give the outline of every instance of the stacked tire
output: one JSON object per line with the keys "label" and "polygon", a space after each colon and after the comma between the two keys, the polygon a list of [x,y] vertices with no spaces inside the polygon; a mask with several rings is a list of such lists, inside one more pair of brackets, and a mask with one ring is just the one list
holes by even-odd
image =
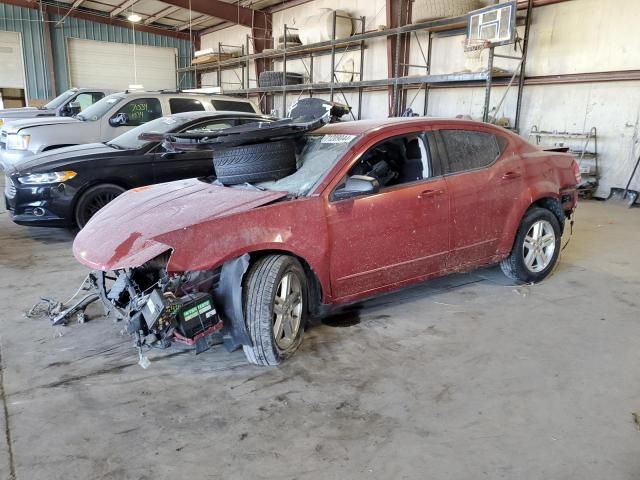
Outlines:
{"label": "stacked tire", "polygon": [[296,169],[295,142],[289,139],[245,145],[229,148],[215,153],[213,161],[217,178],[223,185],[229,185],[259,182],[274,181],[294,173]]}

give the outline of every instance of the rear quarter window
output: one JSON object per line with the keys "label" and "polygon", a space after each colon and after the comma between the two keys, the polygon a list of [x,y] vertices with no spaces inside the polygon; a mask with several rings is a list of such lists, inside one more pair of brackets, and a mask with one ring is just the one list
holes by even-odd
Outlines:
{"label": "rear quarter window", "polygon": [[455,173],[465,171],[473,170],[486,167],[493,163],[501,155],[501,149],[495,135],[484,132],[464,130],[441,130],[440,133],[442,139],[447,153],[447,161],[444,166],[445,174]]}
{"label": "rear quarter window", "polygon": [[252,104],[248,102],[242,102],[230,100],[221,100],[212,100],[212,104],[215,110],[224,111],[232,111],[241,112],[256,113],[254,108]]}
{"label": "rear quarter window", "polygon": [[172,114],[195,111],[204,111],[205,109],[203,104],[199,100],[186,98],[170,98],[169,101],[170,109]]}

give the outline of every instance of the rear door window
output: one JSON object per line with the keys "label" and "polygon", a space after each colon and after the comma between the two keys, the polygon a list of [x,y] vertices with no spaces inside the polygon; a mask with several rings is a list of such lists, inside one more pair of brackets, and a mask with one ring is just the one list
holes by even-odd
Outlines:
{"label": "rear door window", "polygon": [[204,111],[205,107],[203,105],[200,101],[196,99],[186,98],[170,98],[169,101],[170,109],[172,114],[195,111]]}
{"label": "rear door window", "polygon": [[493,134],[484,132],[463,130],[441,130],[440,133],[447,155],[447,161],[443,163],[444,174],[449,174],[478,169],[486,167],[492,164],[500,155],[500,147],[496,138]]}
{"label": "rear door window", "polygon": [[230,100],[215,99],[211,101],[213,106],[216,111],[231,111],[242,112],[255,113],[255,111],[252,104],[248,102],[242,102]]}
{"label": "rear door window", "polygon": [[128,122],[123,125],[127,126],[138,126],[155,119],[162,117],[162,110],[160,102],[157,98],[139,98],[129,102],[120,109],[116,114],[123,113],[128,116]]}

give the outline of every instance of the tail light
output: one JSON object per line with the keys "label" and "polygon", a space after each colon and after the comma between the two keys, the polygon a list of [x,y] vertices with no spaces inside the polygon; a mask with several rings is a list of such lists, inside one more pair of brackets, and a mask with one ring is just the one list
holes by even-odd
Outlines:
{"label": "tail light", "polygon": [[576,181],[578,185],[580,184],[582,180],[579,166],[575,159],[572,162],[572,168]]}

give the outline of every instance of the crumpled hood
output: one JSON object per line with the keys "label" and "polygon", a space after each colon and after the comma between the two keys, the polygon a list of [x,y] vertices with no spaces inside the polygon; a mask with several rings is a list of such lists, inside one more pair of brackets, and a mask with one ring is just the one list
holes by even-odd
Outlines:
{"label": "crumpled hood", "polygon": [[137,267],[165,251],[191,247],[182,244],[180,237],[187,237],[186,232],[200,223],[242,213],[285,197],[288,192],[263,191],[216,186],[196,179],[189,179],[133,189],[123,194],[97,213],[77,235],[73,245],[73,253],[79,261],[90,268],[107,271],[116,269]]}
{"label": "crumpled hood", "polygon": [[24,119],[14,120],[3,126],[3,130],[14,133],[24,128],[41,126],[58,124],[81,123],[83,122],[75,118],[69,117],[46,116],[44,117],[36,117]]}

